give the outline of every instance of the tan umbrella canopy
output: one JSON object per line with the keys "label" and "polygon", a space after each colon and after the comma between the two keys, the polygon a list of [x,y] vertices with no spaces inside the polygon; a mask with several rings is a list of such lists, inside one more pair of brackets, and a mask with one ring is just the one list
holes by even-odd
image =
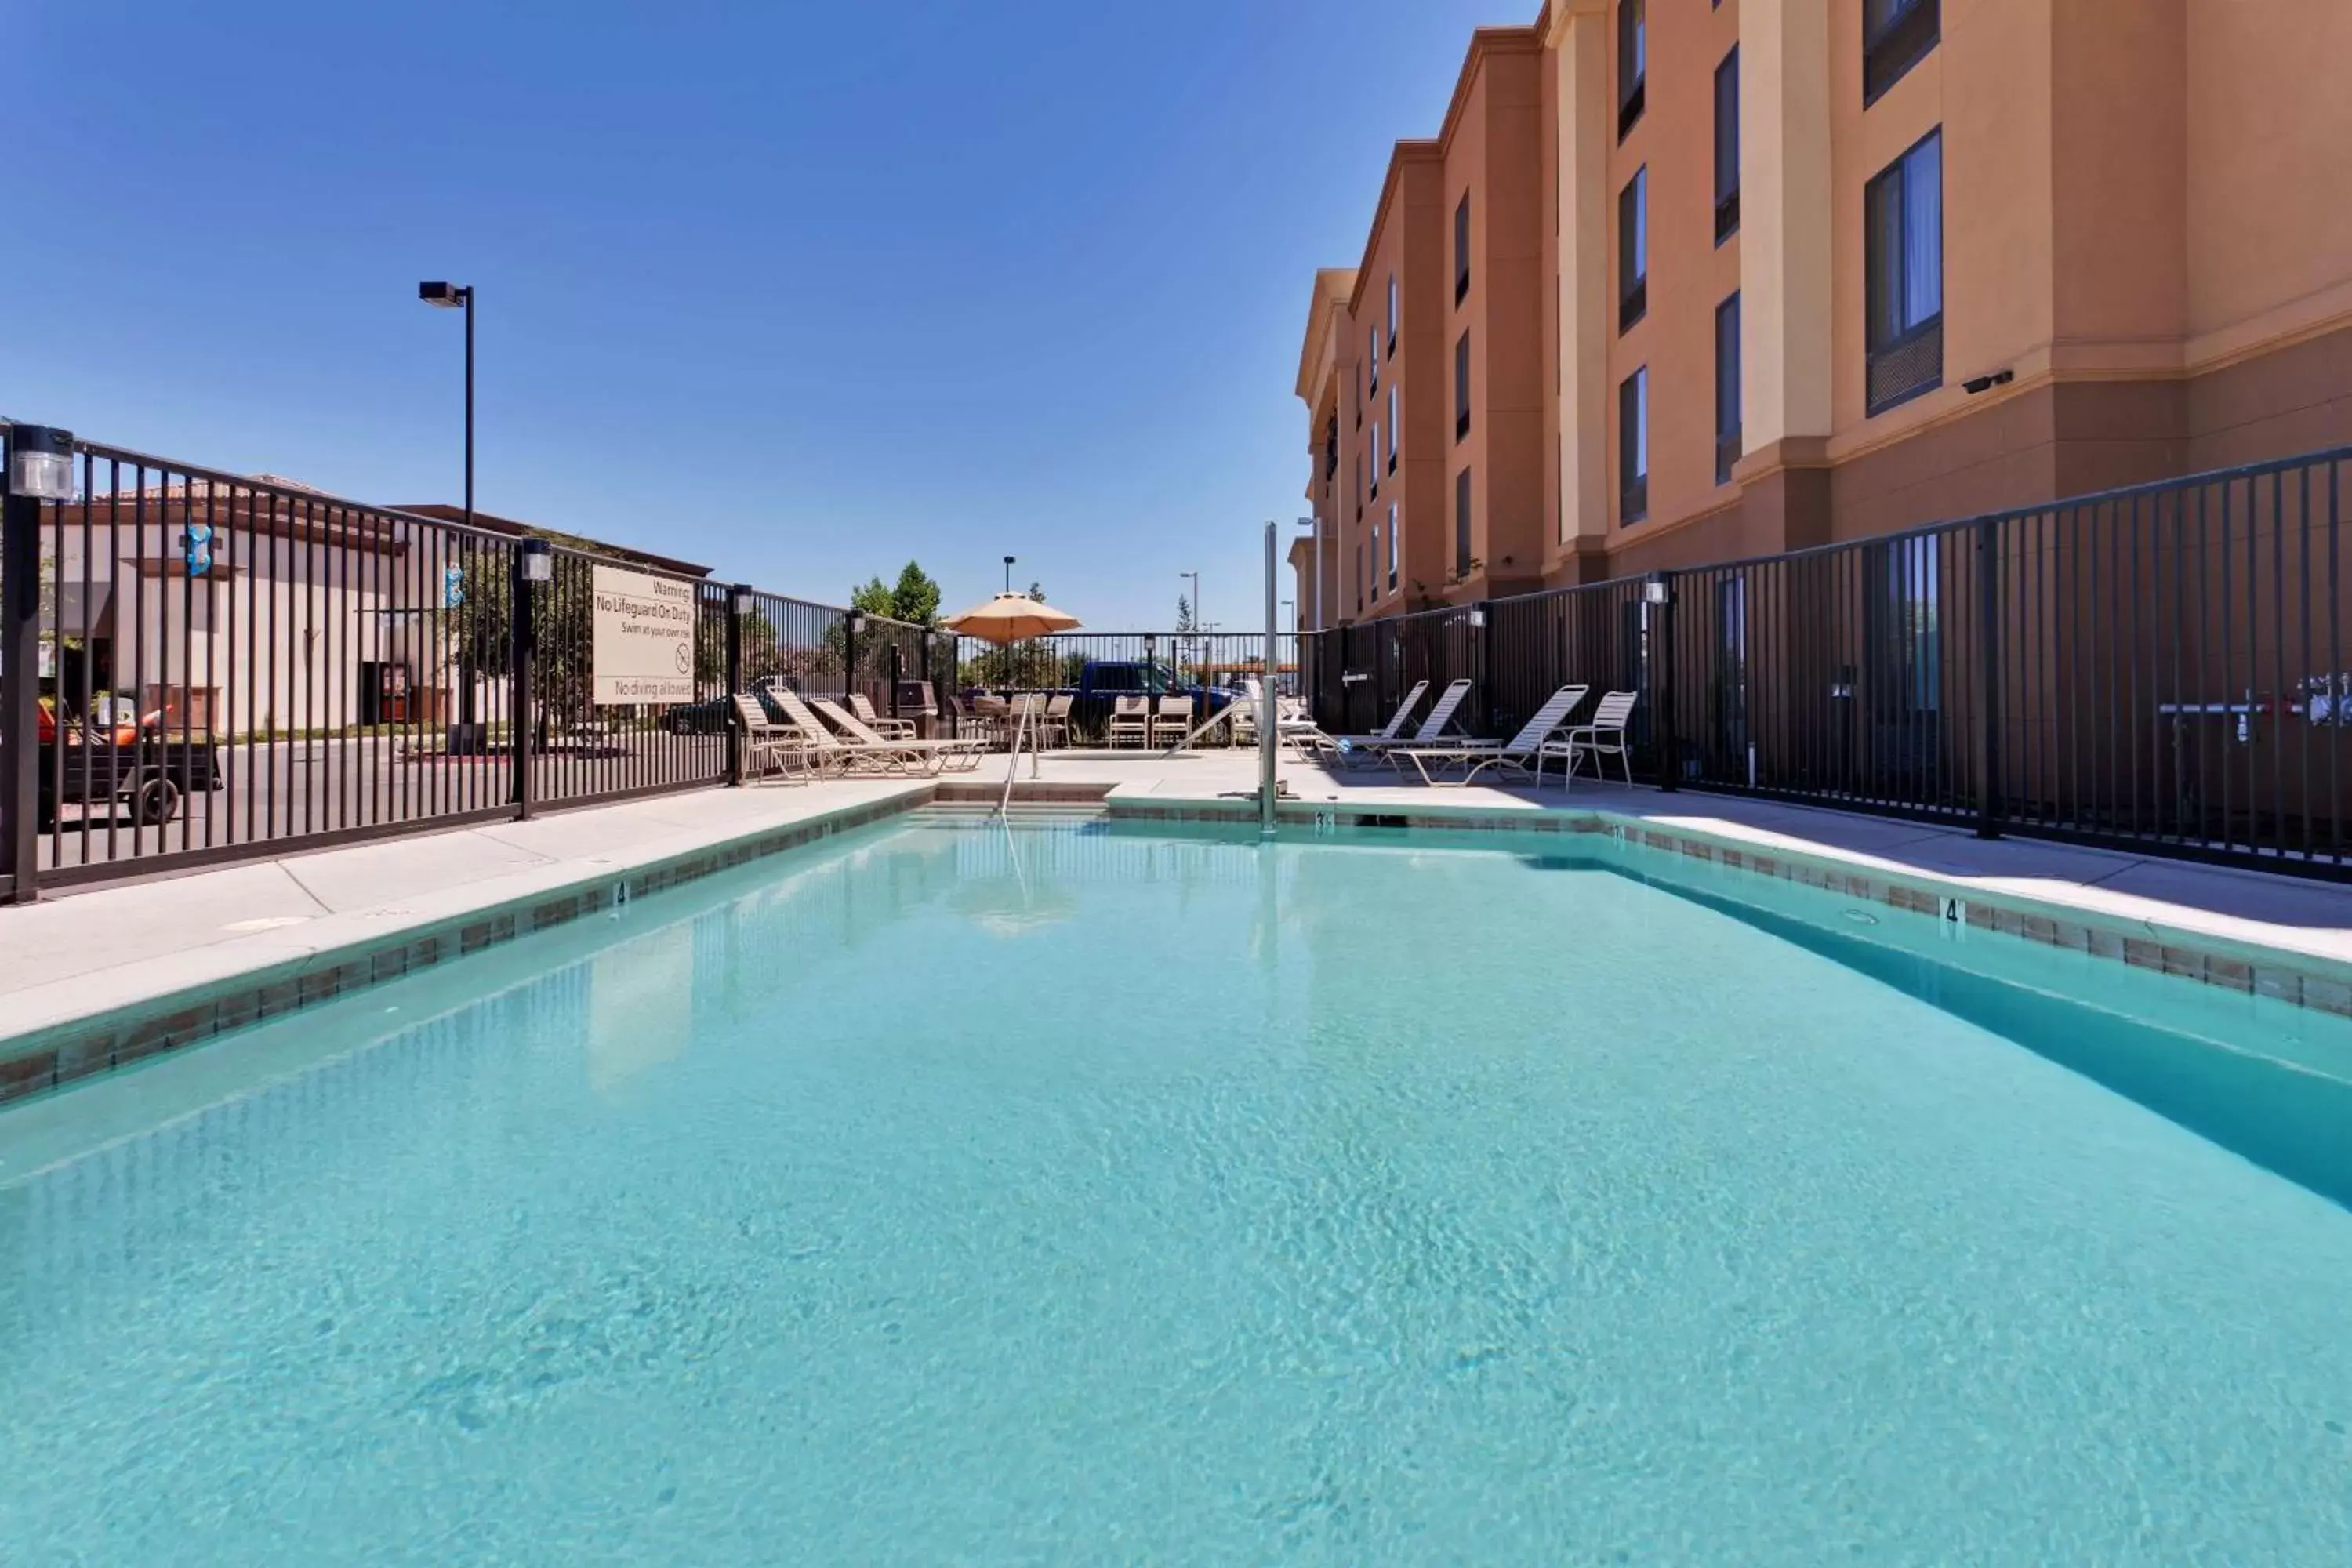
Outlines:
{"label": "tan umbrella canopy", "polygon": [[972,636],[1000,646],[1077,628],[1080,620],[1023,593],[1001,593],[983,604],[949,618],[942,624],[959,634]]}

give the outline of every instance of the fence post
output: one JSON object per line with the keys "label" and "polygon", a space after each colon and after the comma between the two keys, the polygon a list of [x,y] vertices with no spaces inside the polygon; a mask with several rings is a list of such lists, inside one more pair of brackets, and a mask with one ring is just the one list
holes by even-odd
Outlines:
{"label": "fence post", "polygon": [[1978,813],[1977,836],[1982,838],[1999,838],[2002,810],[2000,798],[2000,663],[1999,647],[2000,625],[2000,524],[1997,519],[1990,517],[1979,521],[1975,530],[1978,563],[1975,587],[1979,606],[1977,778]]}
{"label": "fence post", "polygon": [[894,635],[890,647],[890,679],[889,716],[895,720],[900,717],[899,687],[903,673],[903,642]]}
{"label": "fence post", "polygon": [[1662,571],[1651,573],[1643,584],[1644,602],[1652,616],[1650,637],[1654,675],[1654,720],[1659,765],[1659,788],[1664,793],[1674,793],[1678,787],[1679,763],[1674,704],[1675,649],[1674,604],[1675,589],[1675,573]]}
{"label": "fence post", "polygon": [[738,584],[729,588],[725,628],[725,679],[728,696],[727,710],[723,715],[728,738],[727,766],[730,785],[740,785],[743,777],[742,725],[734,710],[733,698],[743,690],[741,667],[741,637],[743,617],[752,603],[753,589],[749,584]]}
{"label": "fence post", "polygon": [[525,539],[511,558],[510,672],[509,727],[512,773],[511,796],[518,820],[530,820],[535,797],[534,734],[537,704],[534,688],[536,584],[551,581],[554,563],[551,545],[544,540]]}
{"label": "fence post", "polygon": [[1481,600],[1475,605],[1472,618],[1475,639],[1476,677],[1482,707],[1482,734],[1494,735],[1499,731],[1493,687],[1493,656],[1494,618],[1492,601]]}
{"label": "fence post", "polygon": [[30,903],[37,897],[38,725],[40,550],[41,507],[44,498],[61,500],[71,496],[73,440],[69,432],[16,425],[8,430],[6,451],[5,515],[0,515],[0,874],[7,878],[6,903]]}
{"label": "fence post", "polygon": [[864,617],[863,612],[854,606],[845,616],[845,653],[842,700],[845,703],[851,691],[855,689],[857,668],[857,641]]}

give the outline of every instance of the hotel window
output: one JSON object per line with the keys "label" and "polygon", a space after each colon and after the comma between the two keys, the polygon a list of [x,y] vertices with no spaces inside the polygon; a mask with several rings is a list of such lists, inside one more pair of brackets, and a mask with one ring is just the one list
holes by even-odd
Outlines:
{"label": "hotel window", "polygon": [[1370,453],[1366,451],[1361,468],[1356,506],[1357,519],[1360,522],[1366,499],[1372,489],[1371,478],[1371,466]]}
{"label": "hotel window", "polygon": [[1864,107],[1874,102],[1937,47],[1940,31],[1940,0],[1864,0],[1863,14]]}
{"label": "hotel window", "polygon": [[1470,384],[1471,357],[1470,332],[1465,330],[1458,339],[1454,357],[1454,382],[1457,441],[1466,437],[1471,426],[1471,405]]}
{"label": "hotel window", "polygon": [[1470,246],[1470,195],[1465,192],[1454,214],[1454,255],[1456,273],[1454,298],[1457,306],[1465,299],[1470,287],[1471,272]]}
{"label": "hotel window", "polygon": [[1740,195],[1738,106],[1738,51],[1736,46],[1717,68],[1714,80],[1715,241],[1718,246],[1739,228]]}
{"label": "hotel window", "polygon": [[1355,569],[1354,573],[1355,609],[1360,616],[1365,607],[1365,581],[1364,574],[1365,552],[1362,542],[1360,538],[1354,545]]}
{"label": "hotel window", "polygon": [[1388,473],[1393,474],[1396,470],[1398,457],[1400,416],[1399,388],[1391,383],[1389,397],[1386,465]]}
{"label": "hotel window", "polygon": [[1865,270],[1867,327],[1866,414],[1874,415],[1941,384],[1943,358],[1940,131],[1927,136],[1871,181],[1865,190]]}
{"label": "hotel window", "polygon": [[1388,280],[1387,330],[1388,333],[1387,352],[1392,357],[1397,348],[1400,315],[1400,299],[1398,279],[1392,272]]}
{"label": "hotel window", "polygon": [[1471,515],[1472,479],[1471,470],[1465,467],[1457,476],[1454,500],[1454,576],[1457,581],[1469,576],[1472,562],[1472,527]]}
{"label": "hotel window", "polygon": [[1379,389],[1380,343],[1379,329],[1376,324],[1368,328],[1368,357],[1370,385],[1372,394],[1376,396]]}
{"label": "hotel window", "polygon": [[1645,96],[1646,48],[1645,0],[1621,0],[1618,8],[1617,40],[1619,98],[1618,132],[1621,142],[1643,113]]}
{"label": "hotel window", "polygon": [[1388,592],[1394,593],[1398,584],[1400,547],[1399,543],[1400,532],[1398,505],[1392,501],[1389,512],[1388,527],[1386,586]]}
{"label": "hotel window", "polygon": [[1621,193],[1619,206],[1619,246],[1620,331],[1623,333],[1646,314],[1646,222],[1647,211],[1646,166],[1638,170]]}
{"label": "hotel window", "polygon": [[1370,477],[1369,494],[1376,499],[1378,495],[1381,468],[1379,458],[1381,437],[1381,421],[1375,418],[1372,425],[1370,447],[1367,455]]}
{"label": "hotel window", "polygon": [[1363,368],[1360,365],[1358,375],[1354,378],[1355,427],[1359,430],[1362,429],[1364,411],[1364,376]]}
{"label": "hotel window", "polygon": [[1717,309],[1715,328],[1716,408],[1716,482],[1727,483],[1742,451],[1740,365],[1740,296],[1735,292]]}
{"label": "hotel window", "polygon": [[1632,524],[1646,518],[1648,508],[1648,374],[1643,366],[1621,384],[1619,415],[1620,524]]}

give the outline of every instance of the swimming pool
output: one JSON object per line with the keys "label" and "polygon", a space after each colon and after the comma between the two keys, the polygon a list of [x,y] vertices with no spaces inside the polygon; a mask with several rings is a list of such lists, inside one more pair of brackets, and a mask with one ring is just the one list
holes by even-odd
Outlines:
{"label": "swimming pool", "polygon": [[1759,890],[1600,841],[1532,850],[1403,836],[1261,847],[1217,837],[919,820],[753,866],[0,1115],[0,1557],[13,1562],[1210,1561],[1574,1563],[2319,1563],[2352,1560],[2351,1030],[2131,972],[2077,976],[1980,940],[1964,966],[1935,957],[1933,921],[1788,886]]}

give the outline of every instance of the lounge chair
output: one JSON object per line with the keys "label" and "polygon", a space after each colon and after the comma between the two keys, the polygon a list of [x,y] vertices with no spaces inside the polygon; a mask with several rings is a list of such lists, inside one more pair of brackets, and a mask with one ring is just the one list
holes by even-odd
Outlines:
{"label": "lounge chair", "polygon": [[1440,694],[1431,711],[1409,740],[1381,741],[1376,738],[1351,738],[1341,744],[1349,759],[1363,756],[1384,761],[1391,751],[1407,746],[1433,747],[1444,744],[1444,733],[1472,689],[1472,681],[1465,677],[1452,681]]}
{"label": "lounge chair", "polygon": [[769,688],[768,695],[805,735],[809,761],[819,771],[906,774],[937,773],[940,765],[934,753],[928,753],[921,743],[844,739],[817,716],[816,707],[831,708],[844,728],[856,725],[847,713],[825,699],[814,705],[786,687]]}
{"label": "lounge chair", "polygon": [[772,763],[787,782],[794,782],[792,772],[795,761],[807,767],[809,744],[797,725],[778,723],[770,719],[760,700],[750,693],[738,692],[731,696],[737,718],[744,731],[743,764],[748,776],[755,782],[764,777]]}
{"label": "lounge chair", "polygon": [[1429,680],[1423,679],[1415,682],[1406,694],[1385,725],[1370,735],[1328,737],[1336,743],[1348,743],[1357,745],[1379,745],[1397,741],[1405,722],[1429,687]]}
{"label": "lounge chair", "polygon": [[1603,695],[1590,723],[1569,729],[1563,736],[1545,742],[1538,761],[1537,780],[1540,785],[1542,756],[1560,756],[1564,758],[1563,788],[1570,788],[1581,757],[1591,756],[1597,779],[1605,778],[1601,760],[1610,753],[1620,757],[1626,783],[1631,785],[1630,748],[1626,730],[1639,694],[1632,691],[1613,691]]}
{"label": "lounge chair", "polygon": [[1132,743],[1139,747],[1149,744],[1151,713],[1150,698],[1138,695],[1115,696],[1108,729],[1108,743],[1115,748]]}
{"label": "lounge chair", "polygon": [[833,725],[850,744],[868,749],[878,756],[885,751],[898,752],[907,770],[929,774],[950,768],[963,772],[977,767],[982,750],[974,742],[949,740],[926,741],[881,735],[830,700],[819,699],[808,704],[827,722]]}
{"label": "lounge chair", "polygon": [[1193,700],[1190,696],[1160,697],[1149,726],[1149,744],[1156,746],[1165,742],[1180,744],[1187,740],[1192,728]]}
{"label": "lounge chair", "polygon": [[918,725],[911,720],[879,715],[869,699],[862,692],[851,692],[847,700],[847,709],[859,723],[883,739],[891,740],[912,740],[918,738]]}
{"label": "lounge chair", "polygon": [[[1560,687],[1509,741],[1464,741],[1450,744],[1398,748],[1391,753],[1391,761],[1411,760],[1425,784],[1465,786],[1488,767],[1508,767],[1524,773],[1540,765],[1545,743],[1562,730],[1590,688],[1577,685]],[[1442,768],[1457,763],[1465,768],[1462,779],[1451,781],[1442,780],[1431,774],[1432,764]]]}

